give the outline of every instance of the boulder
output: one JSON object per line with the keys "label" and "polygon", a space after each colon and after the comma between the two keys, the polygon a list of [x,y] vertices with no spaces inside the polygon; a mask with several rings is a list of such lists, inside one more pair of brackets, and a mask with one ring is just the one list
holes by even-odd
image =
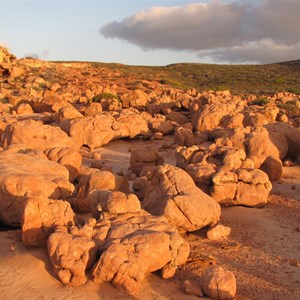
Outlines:
{"label": "boulder", "polygon": [[79,174],[82,161],[82,157],[80,153],[69,148],[59,147],[54,147],[56,148],[51,148],[47,149],[44,151],[48,158],[50,160],[58,163],[65,167],[69,172],[69,179],[72,183],[73,182]]}
{"label": "boulder", "polygon": [[218,240],[225,239],[229,236],[231,232],[231,228],[223,225],[222,224],[218,224],[218,225],[211,227],[207,232],[207,238],[211,240]]}
{"label": "boulder", "polygon": [[33,107],[34,112],[40,113],[51,112],[49,113],[54,113],[58,112],[61,108],[65,107],[69,107],[72,106],[72,105],[63,99],[59,97],[55,96],[50,96],[44,98],[39,101],[34,101],[32,105]]}
{"label": "boulder", "polygon": [[132,172],[139,176],[140,173],[143,168],[147,166],[155,166],[162,165],[164,161],[162,156],[159,154],[158,150],[150,148],[145,148],[143,149],[137,149],[132,151],[130,158],[130,165]]}
{"label": "boulder", "polygon": [[261,127],[257,127],[249,136],[246,141],[247,157],[251,158],[254,162],[256,168],[260,168],[261,164],[267,159],[267,157],[271,156],[275,159],[282,161],[287,158],[291,158],[292,160],[296,160],[300,155],[300,131],[293,127],[292,125],[284,123],[271,123],[273,124],[268,124]]}
{"label": "boulder", "polygon": [[126,137],[133,138],[139,135],[145,136],[149,136],[150,132],[148,126],[148,120],[150,117],[150,115],[146,113],[141,113],[136,109],[131,108],[127,109],[124,109],[118,114],[114,117],[115,119],[112,125],[112,129],[114,130],[114,135],[113,139],[126,138]]}
{"label": "boulder", "polygon": [[164,135],[172,134],[174,131],[174,127],[171,121],[167,120],[166,119],[163,115],[156,115],[155,117],[150,119],[148,123],[150,129],[153,133],[158,132],[162,133]]}
{"label": "boulder", "polygon": [[175,128],[174,139],[174,143],[178,144],[179,146],[183,146],[190,147],[194,145],[199,145],[204,142],[208,140],[208,138],[207,134],[199,132],[193,132],[192,129],[183,127],[177,127]]}
{"label": "boulder", "polygon": [[184,170],[168,165],[149,168],[145,168],[140,175],[142,177],[136,180],[133,185],[134,190],[138,192],[142,203],[142,208],[154,215],[166,217],[172,226],[176,226],[180,232],[194,231],[208,225],[213,225],[217,223],[220,217],[221,212],[219,204],[212,198],[196,187],[193,180]]}
{"label": "boulder", "polygon": [[203,275],[202,282],[202,287],[205,294],[210,297],[214,299],[232,299],[235,297],[237,288],[235,275],[231,272],[226,270],[219,266],[212,266],[207,269]]}
{"label": "boulder", "polygon": [[211,130],[219,126],[221,122],[224,117],[228,117],[241,112],[246,104],[246,102],[239,99],[232,98],[230,101],[220,99],[213,103],[206,104],[203,109],[198,111],[193,115],[192,122],[195,131],[200,131]]}
{"label": "boulder", "polygon": [[62,283],[74,285],[76,286],[85,284],[87,280],[86,270],[92,267],[96,260],[97,250],[96,243],[91,238],[92,230],[96,220],[93,220],[80,229],[75,228],[69,232],[65,227],[58,227],[55,232],[50,235],[47,244],[48,252],[50,259],[55,271]]}
{"label": "boulder", "polygon": [[103,114],[99,114],[94,117],[87,117],[77,118],[70,121],[67,131],[69,135],[74,141],[79,148],[84,145],[88,145],[91,149],[100,147],[108,143],[112,140],[114,136],[114,132],[112,126],[114,120],[111,116]]}
{"label": "boulder", "polygon": [[125,193],[129,193],[129,188],[127,179],[125,177],[117,175],[108,171],[102,171],[95,169],[86,168],[82,170],[78,178],[79,180],[77,187],[78,188],[78,192],[76,200],[74,201],[74,205],[79,212],[91,212],[94,208],[95,199],[98,200],[97,191],[120,191]]}
{"label": "boulder", "polygon": [[175,272],[176,267],[184,263],[188,258],[190,249],[189,245],[167,221],[164,217],[153,216],[142,210],[135,213],[120,214],[116,216],[105,214],[102,221],[95,226],[93,238],[99,246],[101,257],[94,267],[92,272],[94,281],[109,281],[116,287],[124,290],[128,293],[134,295],[140,291],[141,284],[147,273],[162,270],[162,275],[167,268],[170,274],[171,269]]}
{"label": "boulder", "polygon": [[68,181],[69,175],[68,170],[59,164],[48,160],[46,156],[40,151],[27,150],[21,147],[11,147],[1,152],[0,153],[0,220],[6,224],[11,225],[20,225],[23,205],[26,200],[26,193],[30,191],[33,192],[42,191],[48,197],[52,199],[66,199],[71,195],[74,190],[74,186]]}
{"label": "boulder", "polygon": [[70,205],[67,201],[50,199],[41,192],[29,192],[25,195],[26,199],[25,201],[21,219],[22,235],[22,240],[25,245],[30,246],[42,246],[46,245],[47,239],[50,234],[54,232],[56,227],[61,225],[64,226],[70,226],[75,225],[75,215]]}
{"label": "boulder", "polygon": [[38,121],[30,120],[26,120],[24,121],[20,121],[7,125],[2,137],[3,146],[6,147],[16,144],[21,144],[25,145],[29,148],[34,149],[38,149],[43,151],[48,148],[59,147],[66,147],[71,149],[75,149],[77,148],[73,140],[64,132],[58,127],[43,124]]}
{"label": "boulder", "polygon": [[278,180],[280,179],[283,172],[282,162],[278,159],[275,158],[271,156],[268,156],[261,165],[260,168],[263,171],[268,174],[269,178],[271,181]]}
{"label": "boulder", "polygon": [[243,205],[251,207],[263,207],[267,202],[269,193],[272,187],[267,174],[258,169],[244,169],[242,168],[234,170],[221,169],[212,176],[212,185],[209,194],[221,204],[232,205]]}
{"label": "boulder", "polygon": [[60,123],[64,121],[83,117],[83,115],[76,109],[72,106],[66,106],[68,107],[63,107],[59,109],[57,113],[56,113],[54,118],[57,123]]}

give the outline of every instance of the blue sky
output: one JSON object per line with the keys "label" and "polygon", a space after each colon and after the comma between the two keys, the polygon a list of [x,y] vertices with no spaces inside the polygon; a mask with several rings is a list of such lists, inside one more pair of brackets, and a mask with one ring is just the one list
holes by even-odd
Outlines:
{"label": "blue sky", "polygon": [[[300,49],[300,27],[298,13],[300,9],[300,0],[292,0],[232,1],[228,0],[194,1],[131,1],[127,0],[109,1],[0,1],[1,12],[0,25],[0,44],[6,45],[17,57],[34,56],[49,60],[68,60],[114,62],[138,65],[163,65],[179,62],[210,62],[233,63],[267,62],[296,59]],[[285,26],[277,28],[277,23],[282,21]]]}

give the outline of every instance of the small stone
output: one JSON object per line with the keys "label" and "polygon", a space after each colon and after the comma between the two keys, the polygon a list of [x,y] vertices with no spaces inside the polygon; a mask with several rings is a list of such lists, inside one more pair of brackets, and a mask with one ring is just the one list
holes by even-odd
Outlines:
{"label": "small stone", "polygon": [[283,163],[283,165],[287,167],[291,167],[295,165],[294,164],[291,160],[285,160]]}
{"label": "small stone", "polygon": [[15,245],[11,245],[10,250],[11,251],[15,251],[16,250]]}
{"label": "small stone", "polygon": [[231,232],[231,228],[220,224],[217,225],[212,227],[208,230],[207,234],[207,238],[211,240],[216,240],[225,239],[229,236]]}
{"label": "small stone", "polygon": [[163,134],[160,132],[157,132],[153,133],[153,139],[156,140],[162,140],[163,138]]}
{"label": "small stone", "polygon": [[235,297],[236,291],[236,280],[235,276],[231,271],[225,270],[219,266],[212,266],[205,271],[203,275],[202,286],[203,290],[206,295],[215,299],[231,299]]}
{"label": "small stone", "polygon": [[183,288],[186,293],[190,295],[194,295],[199,297],[203,297],[203,292],[200,286],[190,280],[186,279],[183,284]]}
{"label": "small stone", "polygon": [[96,160],[100,160],[102,157],[100,153],[96,152],[94,152],[92,156],[92,158]]}

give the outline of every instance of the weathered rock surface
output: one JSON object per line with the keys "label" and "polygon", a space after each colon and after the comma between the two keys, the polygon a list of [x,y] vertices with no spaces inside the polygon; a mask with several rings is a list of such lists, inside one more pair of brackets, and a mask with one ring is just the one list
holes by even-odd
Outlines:
{"label": "weathered rock surface", "polygon": [[99,147],[110,142],[114,138],[114,133],[112,129],[113,119],[112,117],[104,114],[100,114],[93,117],[87,117],[72,119],[67,130],[67,132],[74,141],[78,147],[85,145],[89,146],[91,149]]}
{"label": "weathered rock surface", "polygon": [[96,260],[97,248],[96,243],[91,239],[92,229],[95,224],[95,220],[88,224],[79,230],[75,228],[69,233],[65,227],[60,227],[53,233],[49,237],[47,244],[49,257],[54,269],[62,283],[74,285],[76,286],[85,284],[87,280],[86,270],[92,267]]}
{"label": "weathered rock surface", "polygon": [[205,294],[214,299],[233,299],[236,294],[236,279],[233,273],[229,271],[225,270],[219,266],[212,266],[206,270],[203,276],[202,285]]}
{"label": "weathered rock surface", "polygon": [[32,149],[38,149],[43,151],[48,148],[59,147],[66,147],[71,149],[75,149],[77,148],[73,140],[64,132],[58,127],[47,125],[41,124],[40,122],[32,120],[26,120],[17,122],[7,125],[2,137],[2,141],[5,148],[6,147],[16,144],[23,144]]}
{"label": "weathered rock surface", "polygon": [[68,170],[59,164],[49,161],[45,155],[41,151],[26,150],[16,147],[12,147],[0,152],[0,211],[0,218],[2,222],[11,225],[20,225],[22,208],[26,198],[26,193],[30,191],[35,192],[41,191],[48,197],[52,199],[65,199],[70,196],[74,189],[74,186],[68,181],[69,175]]}
{"label": "weathered rock surface", "polygon": [[220,203],[230,205],[243,205],[251,207],[259,207],[264,206],[267,202],[269,193],[272,187],[272,185],[267,174],[262,171],[258,169],[244,169],[240,169],[232,170],[221,169],[216,173],[212,177],[212,184],[210,192],[210,195]]}
{"label": "weathered rock surface", "polygon": [[130,165],[132,172],[139,176],[140,173],[143,168],[147,166],[155,166],[162,165],[164,161],[162,156],[159,154],[158,150],[150,148],[145,148],[143,149],[137,149],[132,151],[130,158]]}
{"label": "weathered rock surface", "polygon": [[69,179],[72,183],[73,182],[79,174],[80,170],[80,167],[82,163],[82,157],[80,153],[71,149],[67,148],[58,147],[54,148],[46,149],[45,152],[49,160],[56,162],[60,164],[66,168],[69,172]]}
{"label": "weathered rock surface", "polygon": [[70,226],[75,225],[76,217],[70,205],[67,201],[50,199],[41,192],[27,192],[21,219],[22,233],[22,240],[25,245],[32,246],[42,246],[46,245],[47,239],[50,234],[54,232],[56,227],[61,225],[64,226]]}
{"label": "weathered rock surface", "polygon": [[120,214],[116,216],[109,215],[105,215],[101,223],[98,222],[94,230],[94,238],[103,254],[93,269],[93,276],[95,281],[110,281],[115,287],[120,288],[131,294],[136,294],[140,291],[141,283],[147,273],[162,269],[162,271],[168,268],[176,269],[176,266],[183,264],[189,256],[189,244],[172,228],[164,217],[153,216],[142,210],[140,212],[134,213]]}
{"label": "weathered rock surface", "polygon": [[196,187],[192,178],[184,170],[169,165],[165,165],[142,170],[141,177],[134,182],[133,188],[138,192],[139,197],[142,201],[142,207],[153,215],[164,216],[167,218],[171,225],[176,226],[180,232],[197,230],[205,226],[217,223],[220,217],[220,207],[216,201]]}
{"label": "weathered rock surface", "polygon": [[211,240],[216,240],[225,239],[229,236],[231,232],[231,228],[223,225],[221,224],[217,224],[219,225],[214,226],[207,231],[207,238]]}
{"label": "weathered rock surface", "polygon": [[83,168],[80,175],[79,174],[78,193],[74,205],[78,211],[82,213],[94,211],[95,205],[98,201],[99,191],[120,191],[125,193],[129,193],[128,181],[125,177],[114,174],[108,171],[101,171],[97,169]]}

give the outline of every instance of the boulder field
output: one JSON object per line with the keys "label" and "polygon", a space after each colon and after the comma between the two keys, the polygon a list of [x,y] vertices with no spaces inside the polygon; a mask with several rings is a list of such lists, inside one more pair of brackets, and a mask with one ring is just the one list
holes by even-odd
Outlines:
{"label": "boulder field", "polygon": [[[29,247],[47,247],[50,261],[56,275],[63,284],[82,285],[91,279],[95,282],[107,281],[130,295],[137,295],[148,273],[159,271],[162,278],[170,278],[188,261],[190,247],[183,234],[201,230],[207,231],[210,239],[226,238],[230,233],[230,229],[219,224],[223,206],[240,205],[250,207],[262,207],[267,204],[273,181],[281,178],[283,165],[300,164],[300,116],[287,108],[286,102],[294,102],[296,107],[300,108],[300,95],[285,93],[267,96],[268,102],[264,105],[256,105],[252,97],[232,96],[229,91],[213,91],[201,92],[171,88],[156,81],[140,81],[136,89],[133,84],[138,78],[125,80],[116,69],[110,71],[84,63],[59,64],[30,59],[17,59],[1,47],[0,75],[0,221],[6,225],[21,226],[23,244]],[[158,151],[151,147],[132,150],[127,168],[117,174],[105,165],[105,160],[96,150],[116,139],[137,140],[163,140],[165,135],[173,135],[174,142],[171,148],[176,159],[175,164],[166,163]],[[236,279],[233,273],[217,265],[206,270],[199,284],[205,294],[215,299],[232,299],[236,293]],[[201,294],[190,281],[185,281],[184,290]]]}

